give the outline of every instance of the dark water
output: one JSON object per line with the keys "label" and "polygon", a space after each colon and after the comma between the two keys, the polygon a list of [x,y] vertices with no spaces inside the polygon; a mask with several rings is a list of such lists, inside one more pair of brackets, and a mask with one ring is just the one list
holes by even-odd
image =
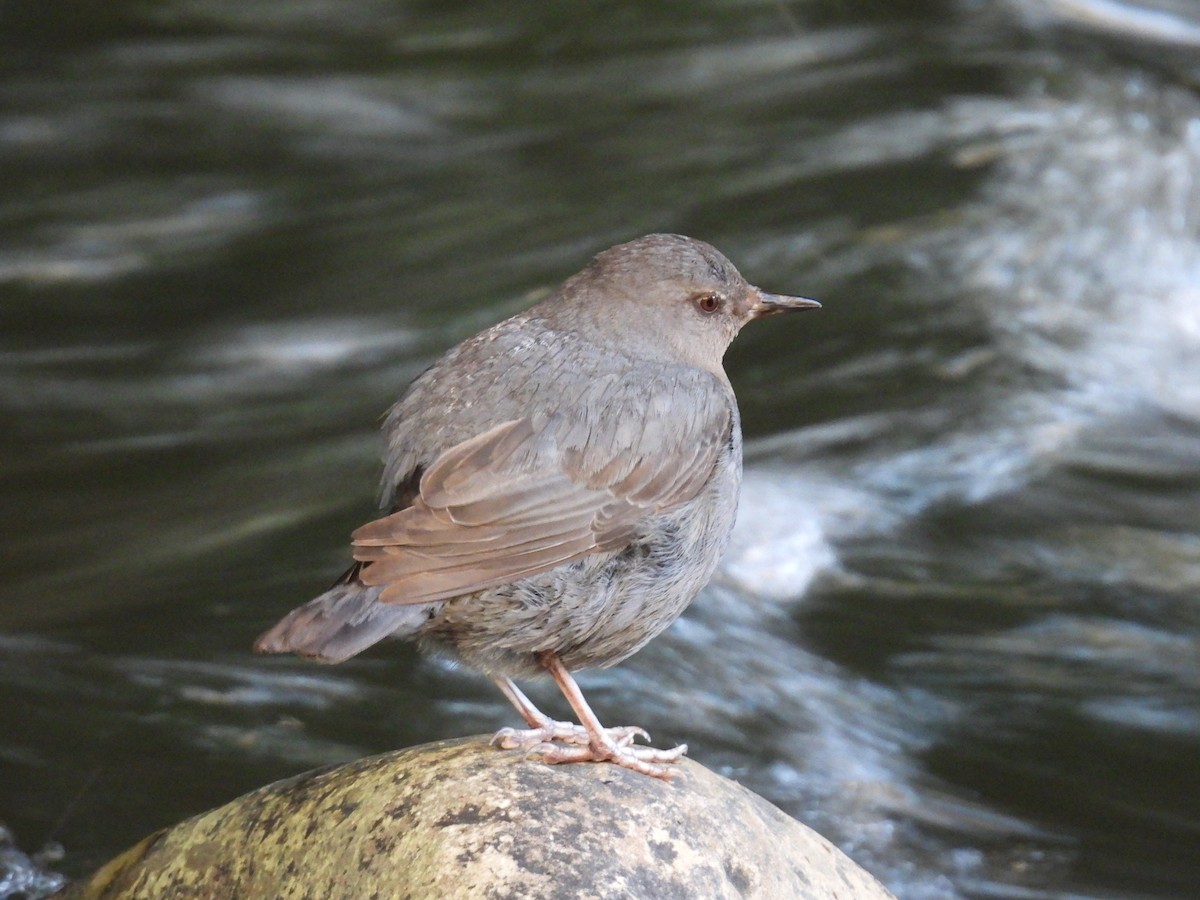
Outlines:
{"label": "dark water", "polygon": [[[749,435],[745,496],[734,547],[714,585],[673,629],[624,666],[583,680],[602,718],[648,725],[660,745],[687,740],[694,758],[734,776],[832,838],[906,900],[967,897],[1195,897],[1200,878],[1200,56],[1200,8],[1184,0],[1137,5],[1102,0],[637,4],[86,2],[5,4],[0,31],[0,700],[0,815],[26,850],[61,841],[60,871],[79,875],[152,830],[309,766],[510,724],[514,714],[486,680],[391,647],[332,669],[250,655],[252,637],[341,571],[349,531],[373,513],[378,418],[408,379],[451,343],[526,304],[609,244],[653,230],[676,230],[715,242],[759,285],[821,297],[824,312],[748,329],[727,359]],[[532,695],[557,710],[551,688],[533,685]]]}

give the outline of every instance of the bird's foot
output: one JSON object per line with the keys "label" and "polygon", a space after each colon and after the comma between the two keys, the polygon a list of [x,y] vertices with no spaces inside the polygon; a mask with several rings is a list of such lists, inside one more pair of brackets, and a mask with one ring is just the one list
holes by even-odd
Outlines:
{"label": "bird's foot", "polygon": [[582,724],[555,721],[539,711],[507,676],[493,676],[494,681],[531,727],[525,730],[505,728],[496,733],[491,743],[505,749],[525,749],[528,754],[551,764],[581,762],[610,762],[639,773],[666,780],[683,774],[671,765],[686,754],[687,746],[683,745],[667,750],[635,745],[634,739],[639,736],[649,743],[650,735],[638,726],[604,727],[589,706],[572,676],[553,651],[544,651],[537,654],[539,662],[554,678]]}
{"label": "bird's foot", "polygon": [[[569,746],[546,742],[537,744],[528,749],[529,754],[549,764],[583,762],[609,762],[640,773],[668,781],[683,774],[671,764],[679,761],[687,752],[687,744],[667,750],[633,744],[633,734],[639,734],[648,737],[643,729],[635,727],[604,728],[596,738],[574,743]],[[612,737],[613,733],[621,734],[621,739]]]}
{"label": "bird's foot", "polygon": [[[554,746],[555,742],[587,747],[592,738],[584,726],[569,722],[556,721],[546,718],[544,722],[532,728],[519,730],[509,727],[499,729],[491,739],[491,744],[504,749],[524,749],[529,751],[544,745]],[[624,747],[631,745],[638,735],[649,742],[649,734],[638,726],[621,726],[602,729],[615,746]]]}

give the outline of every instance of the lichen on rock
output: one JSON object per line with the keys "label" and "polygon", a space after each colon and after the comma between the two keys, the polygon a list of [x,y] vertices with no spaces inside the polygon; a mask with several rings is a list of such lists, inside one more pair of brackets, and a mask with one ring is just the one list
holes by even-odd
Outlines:
{"label": "lichen on rock", "polygon": [[792,900],[887,900],[891,895],[833,845],[753,793],[689,760],[680,765],[684,778],[668,783],[606,764],[548,765],[488,746],[486,739],[471,738],[425,745],[309,772],[262,788],[149,837],[61,895],[75,900],[109,898],[373,898],[564,898],[788,898]]}

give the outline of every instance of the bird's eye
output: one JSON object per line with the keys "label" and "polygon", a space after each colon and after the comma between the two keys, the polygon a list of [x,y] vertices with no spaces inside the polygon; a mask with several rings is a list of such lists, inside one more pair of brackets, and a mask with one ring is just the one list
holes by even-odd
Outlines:
{"label": "bird's eye", "polygon": [[693,298],[693,302],[697,309],[702,313],[708,315],[714,314],[721,308],[722,302],[721,297],[715,294],[708,293],[698,295]]}

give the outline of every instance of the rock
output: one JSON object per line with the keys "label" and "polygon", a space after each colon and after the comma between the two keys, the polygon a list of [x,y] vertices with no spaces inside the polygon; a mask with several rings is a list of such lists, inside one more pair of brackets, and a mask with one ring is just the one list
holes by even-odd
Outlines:
{"label": "rock", "polygon": [[61,895],[67,898],[424,898],[654,898],[786,898],[790,900],[887,900],[892,895],[833,845],[745,788],[686,759],[680,767],[687,777],[668,783],[605,764],[548,765],[490,747],[484,738],[471,738],[430,744],[309,772],[256,790],[223,806],[152,835]]}

